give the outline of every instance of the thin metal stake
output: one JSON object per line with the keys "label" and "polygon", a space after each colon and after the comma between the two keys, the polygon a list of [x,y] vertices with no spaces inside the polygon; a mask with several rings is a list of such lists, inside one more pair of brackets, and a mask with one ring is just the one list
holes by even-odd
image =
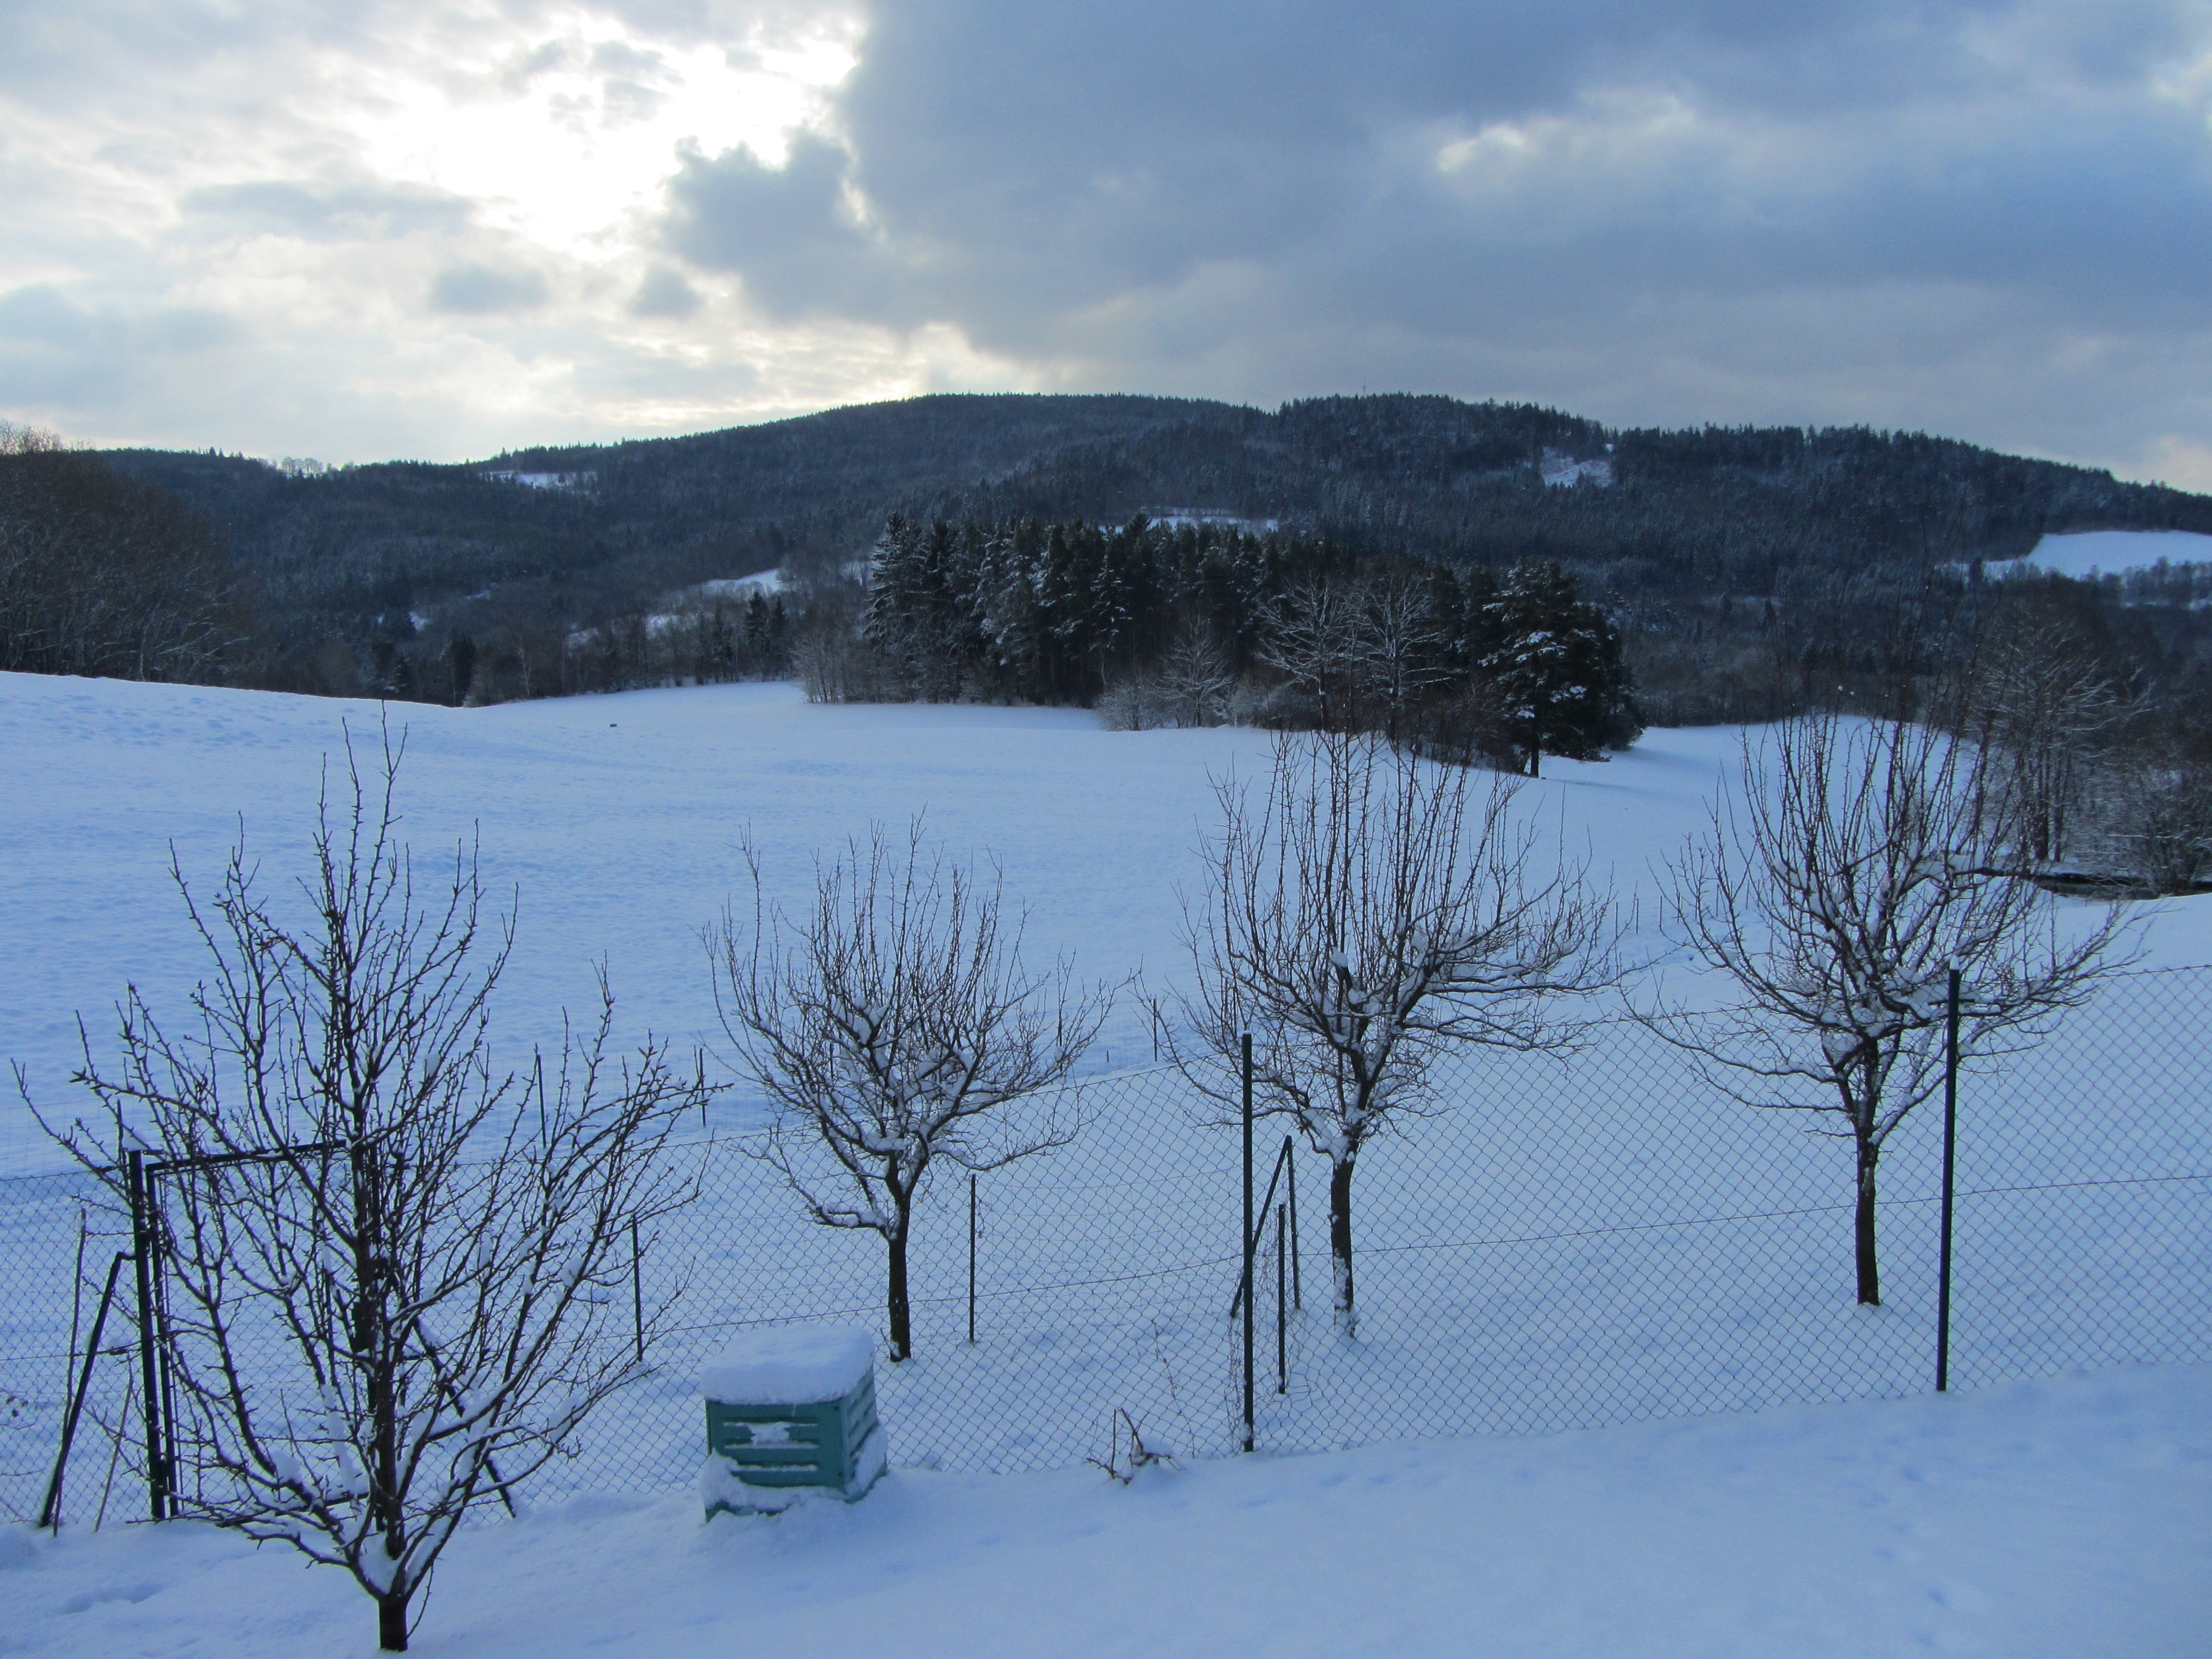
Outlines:
{"label": "thin metal stake", "polygon": [[978,1222],[977,1177],[972,1171],[969,1177],[968,1258],[968,1342],[971,1346],[976,1340],[976,1279]]}
{"label": "thin metal stake", "polygon": [[1255,1249],[1253,1141],[1254,1119],[1252,1038],[1248,1031],[1242,1036],[1243,1225],[1242,1244],[1243,1267],[1241,1286],[1243,1316],[1243,1450],[1254,1450],[1255,1395],[1255,1315],[1253,1294]]}
{"label": "thin metal stake", "polygon": [[1948,991],[1943,1150],[1940,1231],[1936,1390],[1947,1393],[1948,1386],[1951,1288],[1952,1285],[1955,1152],[1961,981],[1960,971],[1954,968],[1948,973]]}
{"label": "thin metal stake", "polygon": [[1286,1394],[1286,1310],[1285,1297],[1286,1271],[1285,1228],[1286,1206],[1278,1204],[1276,1216],[1277,1226],[1276,1277],[1277,1315],[1276,1318],[1278,1395]]}
{"label": "thin metal stake", "polygon": [[118,1251],[111,1261],[84,1358],[81,1377],[74,1377],[57,1458],[37,1524],[58,1533],[60,1519],[60,1500],[66,1465],[88,1389],[121,1266],[129,1257]]}
{"label": "thin metal stake", "polygon": [[638,1220],[634,1215],[629,1221],[633,1248],[633,1306],[636,1360],[641,1366],[645,1363],[645,1350],[642,1328],[641,1255]]}
{"label": "thin metal stake", "polygon": [[1295,1148],[1292,1136],[1285,1136],[1285,1153],[1289,1221],[1292,1307],[1303,1310],[1296,1175]]}

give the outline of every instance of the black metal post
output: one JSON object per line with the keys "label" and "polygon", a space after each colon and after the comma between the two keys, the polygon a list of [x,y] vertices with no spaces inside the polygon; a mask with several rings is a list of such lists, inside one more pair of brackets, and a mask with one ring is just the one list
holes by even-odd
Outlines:
{"label": "black metal post", "polygon": [[1284,1158],[1286,1168],[1290,1243],[1291,1293],[1292,1306],[1299,1310],[1303,1308],[1296,1177],[1295,1149],[1293,1137],[1285,1135]]}
{"label": "black metal post", "polygon": [[137,1301],[150,1518],[157,1522],[167,1517],[167,1480],[156,1371],[152,1278],[152,1241],[143,1152],[134,1150],[126,1154],[127,1187],[132,1221]]}
{"label": "black metal post", "polygon": [[1286,1274],[1286,1252],[1285,1241],[1286,1206],[1279,1204],[1276,1215],[1277,1227],[1276,1275],[1277,1316],[1276,1319],[1278,1394],[1286,1394],[1286,1333],[1287,1314],[1285,1297]]}
{"label": "black metal post", "polygon": [[1255,1314],[1253,1293],[1255,1248],[1253,1140],[1254,1137],[1253,1060],[1251,1036],[1248,1031],[1242,1036],[1243,1229],[1241,1242],[1243,1261],[1241,1287],[1243,1316],[1243,1449],[1249,1453],[1254,1448],[1255,1398]]}
{"label": "black metal post", "polygon": [[971,1346],[976,1340],[976,1300],[978,1215],[977,1176],[971,1171],[969,1179],[968,1246],[968,1326],[967,1340]]}
{"label": "black metal post", "polygon": [[1944,1119],[1940,1233],[1936,1390],[1947,1393],[1948,1383],[1954,1222],[1955,1152],[1961,987],[1961,973],[1954,968],[1948,973],[1945,1070]]}
{"label": "black metal post", "polygon": [[645,1348],[642,1328],[641,1253],[638,1220],[634,1215],[629,1223],[633,1249],[633,1311],[636,1361],[641,1366],[645,1360]]}
{"label": "black metal post", "polygon": [[71,1391],[57,1457],[37,1525],[58,1532],[60,1517],[60,1500],[65,1468],[87,1395],[122,1264],[131,1257],[118,1251],[111,1261],[80,1375],[73,1379],[75,1385]]}

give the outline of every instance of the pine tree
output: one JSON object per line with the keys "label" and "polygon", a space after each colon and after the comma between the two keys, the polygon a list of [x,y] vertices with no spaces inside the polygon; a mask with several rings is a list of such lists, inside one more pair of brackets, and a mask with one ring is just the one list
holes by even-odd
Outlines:
{"label": "pine tree", "polygon": [[1583,601],[1576,579],[1549,561],[1516,565],[1485,610],[1493,641],[1480,663],[1494,686],[1531,777],[1538,775],[1542,752],[1582,760],[1602,759],[1607,748],[1625,746],[1639,731],[1631,696],[1629,678],[1618,632],[1596,605]]}

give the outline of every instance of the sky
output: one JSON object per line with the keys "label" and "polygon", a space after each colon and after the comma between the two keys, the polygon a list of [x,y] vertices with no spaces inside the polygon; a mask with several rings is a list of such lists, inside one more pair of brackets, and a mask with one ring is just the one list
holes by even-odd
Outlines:
{"label": "sky", "polygon": [[1538,401],[1620,425],[1770,422],[1914,428],[2212,490],[2212,0],[1365,0],[1365,3],[799,0],[70,0],[0,3],[0,416],[82,440],[347,460],[477,458],[510,447],[692,431],[933,391],[1133,391],[1257,404],[1366,389]]}

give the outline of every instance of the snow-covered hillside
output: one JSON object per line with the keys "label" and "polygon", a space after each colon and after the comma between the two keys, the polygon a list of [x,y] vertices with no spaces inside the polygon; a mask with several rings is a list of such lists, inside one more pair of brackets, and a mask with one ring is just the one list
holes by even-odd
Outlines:
{"label": "snow-covered hillside", "polygon": [[[589,1004],[593,963],[607,962],[626,1026],[710,1043],[719,1039],[701,934],[743,879],[738,841],[750,830],[780,896],[808,891],[817,851],[919,811],[954,854],[990,854],[1030,913],[1028,946],[1039,956],[1070,950],[1086,976],[1174,982],[1186,971],[1178,893],[1201,884],[1194,848],[1216,815],[1209,776],[1263,764],[1267,738],[1249,730],[1111,732],[1079,710],[810,706],[788,685],[740,685],[455,709],[393,704],[389,718],[407,741],[401,800],[418,859],[478,836],[488,890],[519,905],[520,941],[500,998],[498,1036],[518,1044],[557,1034],[559,1008]],[[64,1101],[82,1013],[97,1042],[126,982],[172,1007],[200,967],[168,874],[172,850],[186,876],[205,886],[240,832],[277,884],[301,869],[323,765],[343,754],[345,727],[374,744],[377,705],[253,692],[8,674],[0,681],[0,1054],[22,1065],[37,1098]],[[1551,761],[1521,804],[1553,823],[1640,911],[1646,946],[1656,951],[1654,863],[1698,829],[1740,741],[1734,729],[1649,732],[1632,752],[1601,764]],[[2153,963],[2212,961],[2212,898],[2168,906],[2147,933]],[[0,1175],[60,1167],[28,1115],[13,1101],[0,1115]],[[1151,1055],[1147,1021],[1125,994],[1094,1064],[1117,1067]]]}

